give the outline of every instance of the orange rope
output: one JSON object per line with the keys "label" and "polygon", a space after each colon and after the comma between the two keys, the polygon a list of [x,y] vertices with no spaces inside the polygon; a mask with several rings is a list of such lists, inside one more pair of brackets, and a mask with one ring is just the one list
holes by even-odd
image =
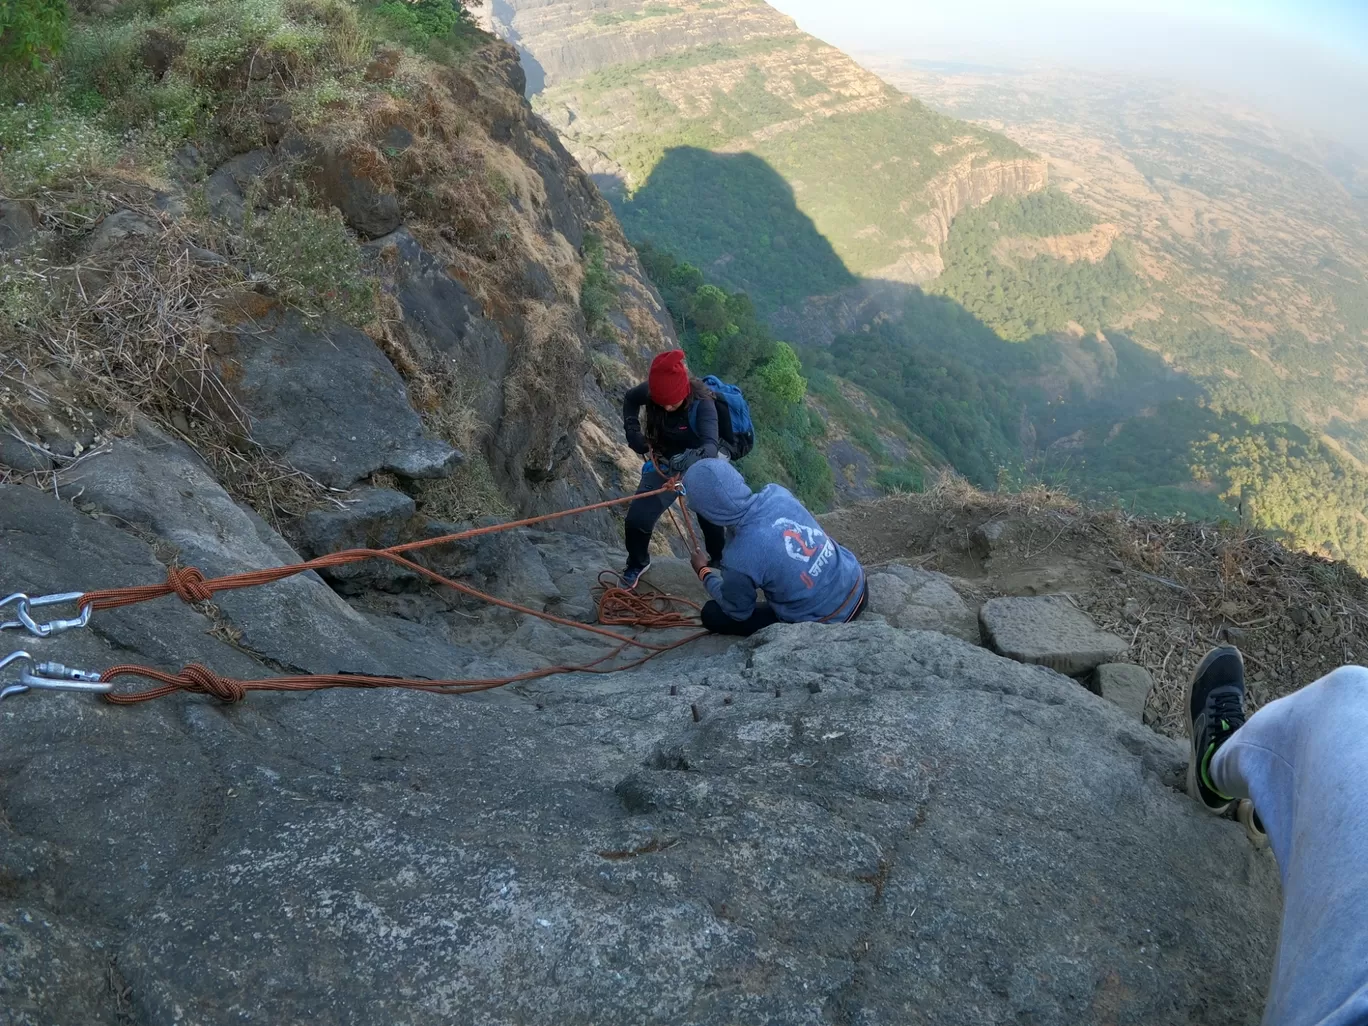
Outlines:
{"label": "orange rope", "polygon": [[[208,579],[196,568],[170,568],[166,582],[161,584],[92,591],[82,595],[78,606],[101,610],[113,609],[175,594],[187,603],[207,601],[217,592],[247,588],[275,582],[312,570],[351,564],[373,558],[385,558],[421,571],[437,579],[439,583],[447,583],[446,579],[398,557],[402,553],[410,552],[624,504],[676,490],[673,481],[659,489],[564,511],[397,545],[382,549],[354,549],[330,554],[302,563]],[[459,590],[474,591],[453,584]]]}
{"label": "orange rope", "polygon": [[[434,582],[490,604],[611,639],[619,644],[600,658],[578,666],[558,665],[503,678],[463,680],[426,680],[355,674],[319,674],[244,681],[220,676],[200,664],[191,664],[175,675],[136,665],[117,665],[101,675],[104,683],[132,675],[156,682],[157,686],[134,692],[106,693],[104,699],[115,704],[136,704],[180,691],[212,695],[226,702],[240,701],[252,690],[300,691],[333,688],[396,688],[442,694],[465,694],[565,673],[612,673],[630,669],[706,635],[702,630],[672,643],[658,644],[500,599],[446,577],[399,554],[551,520],[676,491],[673,481],[658,490],[569,510],[381,549],[353,549],[327,555],[304,563],[208,579],[196,568],[170,567],[164,584],[89,592],[79,602],[95,609],[113,609],[175,594],[188,603],[207,601],[218,591],[241,589],[281,580],[309,570],[350,564],[373,558],[388,560]],[[601,624],[663,630],[698,628],[698,604],[657,591],[642,593],[609,585],[604,578],[600,573],[599,620]],[[683,540],[697,552],[697,541],[681,494],[680,504],[689,539],[670,509],[671,520]],[[606,667],[602,665],[631,647],[642,649],[646,654],[628,663]],[[680,605],[694,612],[681,612]]]}

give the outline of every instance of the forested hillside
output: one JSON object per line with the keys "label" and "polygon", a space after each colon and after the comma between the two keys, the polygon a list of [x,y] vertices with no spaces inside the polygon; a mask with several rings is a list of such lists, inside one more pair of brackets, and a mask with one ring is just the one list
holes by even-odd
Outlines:
{"label": "forested hillside", "polygon": [[1005,137],[938,114],[865,71],[843,53],[798,30],[793,21],[759,0],[603,0],[591,15],[566,0],[508,0],[494,22],[541,70],[532,100],[612,201],[630,237],[664,246],[730,288],[745,290],[764,314],[854,285],[857,275],[908,282],[928,280],[942,270],[939,248],[949,222],[962,207],[1002,193],[1026,193],[1045,185],[1042,162]]}
{"label": "forested hillside", "polygon": [[[924,486],[930,468],[949,465],[980,486],[1012,488],[1039,481],[1154,514],[1245,519],[1311,550],[1368,564],[1364,508],[1368,375],[1368,231],[1336,197],[1332,179],[1277,141],[1253,115],[1182,122],[1160,96],[1135,97],[1105,81],[1069,100],[1014,94],[1001,82],[957,95],[934,76],[922,78],[942,112],[898,91],[755,0],[607,0],[588,15],[569,0],[507,0],[495,20],[529,62],[532,100],[612,200],[632,241],[655,247],[651,270],[696,365],[727,372],[763,394],[758,371],[781,338],[794,342],[803,364],[804,405],[771,405],[751,474],[788,481],[812,501]],[[1107,144],[1067,133],[1069,121],[1111,117],[1122,126]],[[1051,186],[1038,150],[1045,148],[1060,175]],[[1341,212],[1335,225],[1321,224],[1316,206]],[[995,131],[1013,123],[1031,126],[1029,133]]]}

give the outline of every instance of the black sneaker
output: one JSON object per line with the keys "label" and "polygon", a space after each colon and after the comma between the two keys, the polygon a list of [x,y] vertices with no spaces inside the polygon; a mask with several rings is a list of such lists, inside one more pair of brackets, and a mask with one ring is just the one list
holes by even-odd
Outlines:
{"label": "black sneaker", "polygon": [[1187,785],[1188,794],[1216,814],[1225,814],[1236,799],[1220,793],[1213,785],[1209,773],[1211,759],[1222,744],[1244,724],[1246,719],[1243,707],[1245,689],[1243,658],[1234,646],[1221,646],[1210,651],[1195,670],[1187,691],[1187,706],[1191,744]]}
{"label": "black sneaker", "polygon": [[638,567],[629,566],[624,569],[620,575],[621,586],[628,590],[634,590],[637,586],[642,576],[650,569],[651,563],[647,562],[645,565]]}

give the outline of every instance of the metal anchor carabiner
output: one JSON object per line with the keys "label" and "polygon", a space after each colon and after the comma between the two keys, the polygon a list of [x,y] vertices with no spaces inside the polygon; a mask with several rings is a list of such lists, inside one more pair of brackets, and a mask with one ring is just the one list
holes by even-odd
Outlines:
{"label": "metal anchor carabiner", "polygon": [[90,622],[91,606],[80,607],[76,618],[51,620],[40,624],[33,616],[31,611],[35,608],[79,602],[84,592],[59,593],[31,598],[25,593],[15,593],[0,600],[0,610],[14,604],[16,620],[0,621],[0,630],[25,628],[36,637],[45,638],[69,629],[85,627]]}
{"label": "metal anchor carabiner", "polygon": [[0,660],[0,672],[15,663],[27,663],[27,668],[19,674],[17,682],[0,687],[0,700],[35,689],[103,694],[112,691],[112,684],[101,681],[101,674],[68,667],[56,662],[37,663],[27,651],[16,651]]}

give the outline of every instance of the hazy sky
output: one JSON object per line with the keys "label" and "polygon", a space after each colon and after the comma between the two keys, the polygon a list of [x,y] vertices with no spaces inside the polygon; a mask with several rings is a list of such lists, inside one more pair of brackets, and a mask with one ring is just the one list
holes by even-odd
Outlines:
{"label": "hazy sky", "polygon": [[1036,64],[1114,68],[1176,78],[1242,97],[1254,105],[1337,137],[1368,153],[1368,0],[1013,0],[769,0],[772,5],[795,17],[804,29],[842,48],[901,52],[914,58],[1026,66]]}

